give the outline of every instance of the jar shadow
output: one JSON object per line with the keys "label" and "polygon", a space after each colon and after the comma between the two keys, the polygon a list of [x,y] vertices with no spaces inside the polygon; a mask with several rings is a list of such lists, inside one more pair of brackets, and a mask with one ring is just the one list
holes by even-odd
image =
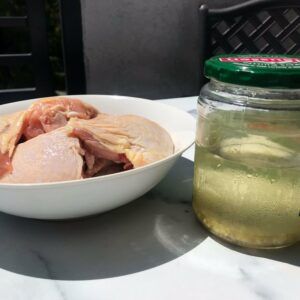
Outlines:
{"label": "jar shadow", "polygon": [[300,266],[300,242],[297,243],[288,247],[281,248],[267,249],[262,249],[246,248],[234,245],[227,242],[209,233],[206,234],[210,235],[208,236],[217,242],[230,249],[237,252],[248,255],[264,258],[293,265],[296,266]]}
{"label": "jar shadow", "polygon": [[207,237],[207,233],[199,224],[193,214],[191,205],[192,195],[193,161],[181,158],[163,181],[149,193],[135,201],[127,205],[103,214],[83,219],[64,221],[41,221],[16,217],[0,213],[0,268],[16,273],[34,277],[67,280],[82,280],[106,278],[125,275],[141,271],[161,265],[183,255],[198,245]]}

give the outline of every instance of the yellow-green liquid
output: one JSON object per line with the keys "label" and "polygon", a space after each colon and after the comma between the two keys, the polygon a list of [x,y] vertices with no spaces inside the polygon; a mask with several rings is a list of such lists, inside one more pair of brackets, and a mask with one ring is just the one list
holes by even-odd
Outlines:
{"label": "yellow-green liquid", "polygon": [[[258,147],[243,140],[237,147],[226,148],[226,143],[223,144],[223,148],[217,151],[196,144],[193,204],[197,216],[210,231],[220,237],[230,242],[247,247],[264,248],[283,247],[294,243],[300,240],[300,180],[299,151],[290,153],[284,148],[276,147],[272,144],[258,141]],[[243,141],[246,146],[242,148]]]}

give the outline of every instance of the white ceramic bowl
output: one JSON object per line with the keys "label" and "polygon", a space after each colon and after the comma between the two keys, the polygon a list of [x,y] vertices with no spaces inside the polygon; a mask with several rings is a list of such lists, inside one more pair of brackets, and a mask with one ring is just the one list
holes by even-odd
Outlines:
{"label": "white ceramic bowl", "polygon": [[[136,114],[150,119],[156,122],[166,129],[171,135],[175,145],[175,153],[164,159],[143,167],[115,174],[81,180],[36,184],[0,184],[0,210],[7,213],[24,217],[42,219],[64,219],[81,217],[104,212],[125,204],[143,195],[161,181],[181,154],[194,143],[195,121],[193,117],[187,113],[171,106],[148,100],[137,98],[118,96],[92,95],[76,95],[75,97],[98,108],[100,111],[113,114]],[[0,106],[0,115],[26,109],[35,99],[7,104]]]}

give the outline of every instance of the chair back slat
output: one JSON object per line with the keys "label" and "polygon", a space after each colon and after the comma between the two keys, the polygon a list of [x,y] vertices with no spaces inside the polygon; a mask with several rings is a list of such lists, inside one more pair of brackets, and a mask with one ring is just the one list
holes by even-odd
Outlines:
{"label": "chair back slat", "polygon": [[13,67],[18,68],[25,66],[31,69],[33,74],[33,79],[32,86],[27,86],[19,88],[7,89],[0,90],[0,104],[3,103],[20,100],[28,98],[33,98],[52,95],[54,94],[52,75],[49,58],[47,36],[46,16],[44,2],[42,1],[30,0],[26,0],[27,10],[27,16],[12,16],[8,17],[4,16],[0,16],[0,28],[6,29],[18,27],[29,31],[31,49],[29,53],[6,53],[0,55],[0,68],[6,67],[7,68]]}

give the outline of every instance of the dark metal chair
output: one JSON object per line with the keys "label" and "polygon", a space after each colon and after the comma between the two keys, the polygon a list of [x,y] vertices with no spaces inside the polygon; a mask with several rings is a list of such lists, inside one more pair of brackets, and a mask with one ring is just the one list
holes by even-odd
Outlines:
{"label": "dark metal chair", "polygon": [[15,66],[28,65],[33,69],[34,81],[33,86],[15,89],[4,89],[0,90],[0,104],[13,101],[44,96],[53,95],[53,91],[52,78],[48,52],[47,38],[46,19],[44,3],[43,1],[30,0],[26,0],[27,10],[27,16],[22,16],[0,17],[0,28],[19,27],[28,28],[31,42],[31,51],[28,53],[6,53],[0,55],[0,66],[8,66],[10,67]]}
{"label": "dark metal chair", "polygon": [[225,53],[250,53],[255,54],[259,53],[282,54],[300,54],[300,0],[253,0],[244,3],[221,9],[210,9],[205,5],[200,6],[199,12],[200,50],[200,66],[201,72],[200,87],[206,82],[203,72],[204,61],[214,55]]}

